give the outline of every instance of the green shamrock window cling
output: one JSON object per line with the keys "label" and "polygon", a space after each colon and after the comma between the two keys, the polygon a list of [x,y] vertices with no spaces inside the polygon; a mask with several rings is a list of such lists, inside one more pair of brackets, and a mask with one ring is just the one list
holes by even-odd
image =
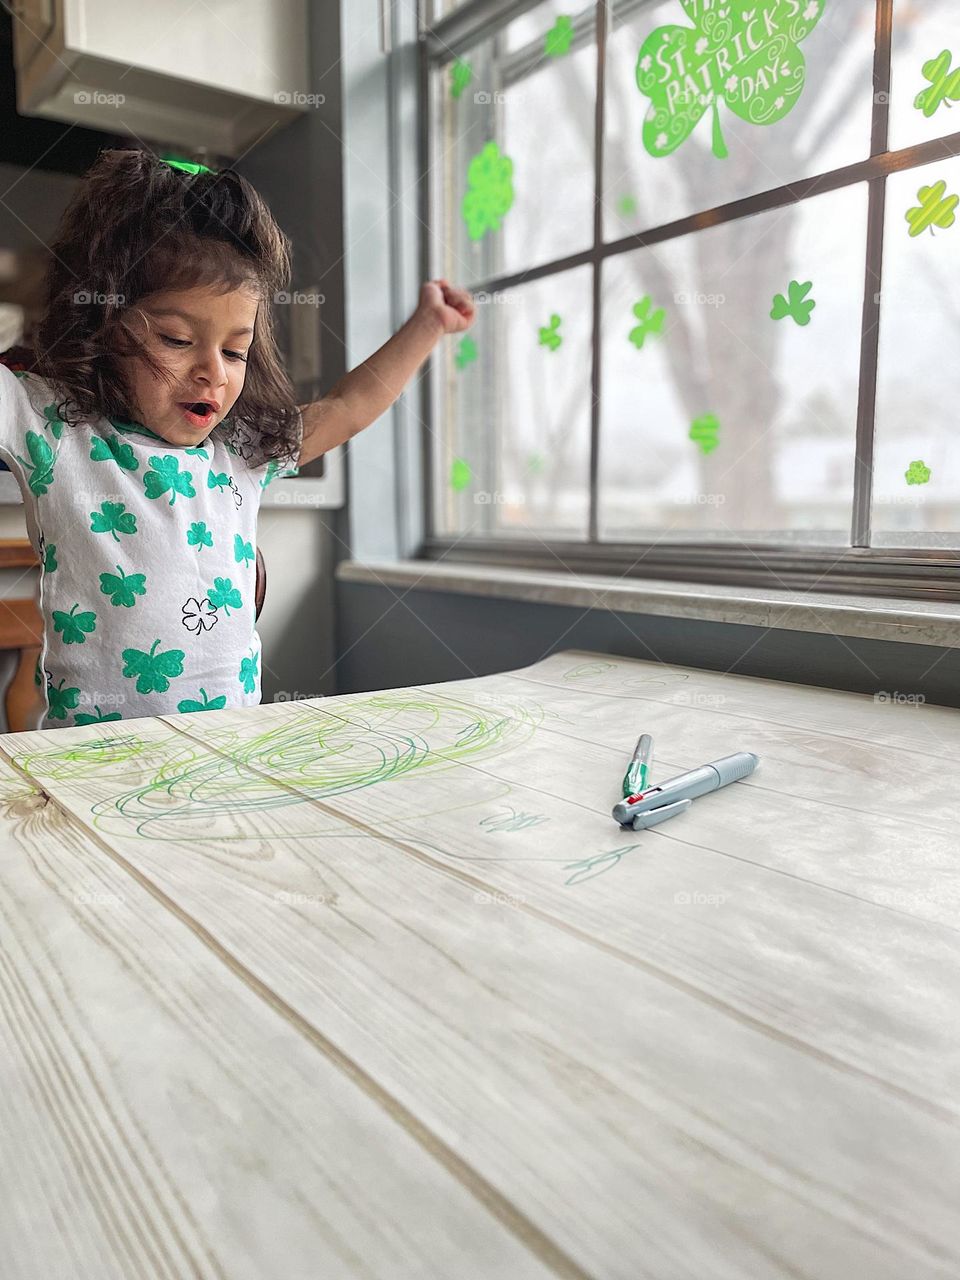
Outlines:
{"label": "green shamrock window cling", "polygon": [[561,318],[559,314],[553,313],[547,326],[539,327],[539,344],[554,352],[558,350],[563,340],[562,336],[559,332],[559,327],[561,323]]}
{"label": "green shamrock window cling", "polygon": [[454,358],[454,362],[458,370],[462,370],[477,359],[477,349],[476,344],[470,336],[464,336],[459,343]]}
{"label": "green shamrock window cling", "polygon": [[703,454],[707,455],[712,452],[718,447],[720,426],[718,418],[712,412],[695,419],[689,431],[689,437],[698,447]]}
{"label": "green shamrock window cling", "polygon": [[632,307],[634,316],[639,322],[629,333],[629,340],[638,350],[642,349],[648,336],[662,334],[665,317],[665,308],[658,308],[652,311],[653,301],[650,295],[646,295]]}
{"label": "green shamrock window cling", "polygon": [[462,59],[458,59],[452,64],[451,73],[450,94],[453,99],[459,99],[463,91],[469,83],[472,77],[472,69],[470,63]]}
{"label": "green shamrock window cling", "polygon": [[805,86],[806,62],[799,47],[823,17],[824,0],[678,0],[693,26],[670,25],[657,28],[641,46],[635,71],[638,88],[651,102],[642,130],[644,148],[657,159],[674,153],[689,137],[709,108],[713,114],[712,154],[721,159],[728,157],[719,108],[721,101],[747,124],[772,125],[784,118],[795,106]]}
{"label": "green shamrock window cling", "polygon": [[905,478],[908,485],[925,485],[930,481],[932,473],[930,468],[921,460],[916,460],[911,462],[909,467],[905,474]]}
{"label": "green shamrock window cling", "polygon": [[574,32],[572,19],[568,16],[562,15],[557,17],[556,21],[552,29],[546,33],[544,44],[544,54],[548,57],[559,57],[568,53],[572,44]]}
{"label": "green shamrock window cling", "polygon": [[467,189],[462,202],[462,213],[471,240],[479,240],[489,231],[499,230],[504,217],[514,202],[514,192],[512,180],[513,162],[501,152],[496,142],[490,141],[470,161],[467,172]]}
{"label": "green shamrock window cling", "polygon": [[472,476],[471,468],[467,462],[460,458],[455,458],[451,466],[450,483],[452,489],[456,492],[460,492],[469,486]]}
{"label": "green shamrock window cling", "polygon": [[919,206],[910,209],[905,215],[911,237],[917,237],[927,230],[934,234],[934,228],[949,229],[955,224],[956,218],[955,210],[960,202],[960,197],[946,194],[946,181],[940,180],[933,184],[922,187],[918,193]]}
{"label": "green shamrock window cling", "polygon": [[930,60],[923,65],[922,74],[929,82],[929,86],[917,95],[914,106],[928,118],[932,118],[942,104],[949,109],[952,102],[960,101],[960,68],[952,69],[952,53],[948,50],[943,50],[938,57]]}
{"label": "green shamrock window cling", "polygon": [[777,294],[774,299],[771,318],[778,321],[787,318],[792,318],[798,326],[805,327],[809,325],[813,309],[816,307],[816,301],[807,297],[813,288],[812,280],[802,284],[793,279],[788,286],[787,295]]}

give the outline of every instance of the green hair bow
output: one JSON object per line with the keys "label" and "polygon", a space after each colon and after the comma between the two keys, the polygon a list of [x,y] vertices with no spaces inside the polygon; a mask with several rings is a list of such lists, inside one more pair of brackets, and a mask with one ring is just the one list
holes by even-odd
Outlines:
{"label": "green hair bow", "polygon": [[172,168],[178,169],[191,174],[204,173],[214,173],[215,171],[201,164],[164,158],[160,157],[162,161]]}

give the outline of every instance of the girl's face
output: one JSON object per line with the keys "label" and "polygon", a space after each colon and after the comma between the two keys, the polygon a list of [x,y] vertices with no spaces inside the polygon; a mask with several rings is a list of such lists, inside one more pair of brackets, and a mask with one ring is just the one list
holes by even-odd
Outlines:
{"label": "girl's face", "polygon": [[[253,340],[258,304],[255,294],[243,289],[221,294],[203,288],[176,292],[168,291],[152,294],[131,313],[130,322],[152,353],[173,374],[173,386],[168,390],[140,357],[121,357],[138,422],[173,445],[190,446],[199,444],[233,407],[244,387],[247,357]],[[207,400],[214,406],[203,419],[185,415],[184,405]]]}

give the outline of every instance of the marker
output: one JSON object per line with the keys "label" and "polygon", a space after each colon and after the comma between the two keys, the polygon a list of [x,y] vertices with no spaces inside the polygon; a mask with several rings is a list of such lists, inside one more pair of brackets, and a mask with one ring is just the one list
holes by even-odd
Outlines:
{"label": "marker", "polygon": [[613,817],[622,825],[628,825],[640,814],[650,813],[684,799],[692,800],[728,784],[743,779],[754,771],[760,760],[754,753],[740,752],[705,765],[670,779],[649,790],[627,797],[613,808]]}
{"label": "marker", "polygon": [[692,800],[687,798],[671,803],[662,805],[650,811],[638,813],[633,819],[631,824],[634,830],[648,829],[684,812],[692,805]]}
{"label": "marker", "polygon": [[627,798],[644,790],[650,777],[653,742],[651,735],[643,734],[639,738],[622,784],[622,797]]}

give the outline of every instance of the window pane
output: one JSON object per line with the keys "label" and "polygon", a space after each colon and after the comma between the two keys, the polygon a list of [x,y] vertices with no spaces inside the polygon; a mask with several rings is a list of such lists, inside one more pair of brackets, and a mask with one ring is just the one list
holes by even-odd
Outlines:
{"label": "window pane", "polygon": [[606,539],[770,539],[848,545],[851,524],[866,237],[867,190],[864,183],[810,200],[609,259],[604,263],[600,525]]}
{"label": "window pane", "polygon": [[892,74],[890,108],[890,149],[898,149],[960,130],[960,114],[952,109],[960,99],[960,11],[955,0],[895,0],[894,9]]}
{"label": "window pane", "polygon": [[[843,0],[823,6],[823,0],[787,0],[755,7],[752,23],[713,21],[709,12],[696,32],[677,0],[651,7],[629,0],[614,7],[606,66],[606,135],[604,157],[604,235],[608,241],[869,157],[873,94],[874,5],[863,0]],[[654,156],[644,147],[644,122],[655,101],[638,89],[638,65],[645,42],[663,26],[690,32],[689,41],[679,53],[677,44],[648,46],[649,69],[656,101],[663,111],[646,130],[650,143],[683,137],[689,124],[700,115],[688,136],[669,154]],[[722,99],[716,107],[701,105],[690,89],[706,82],[719,89]],[[749,123],[735,111],[778,117],[778,122],[764,125]],[[816,12],[819,4],[822,15],[803,40],[790,42],[790,31],[806,31]],[[775,18],[783,38],[765,35],[766,13]],[[696,81],[677,77],[680,64],[687,73],[703,64]],[[803,66],[807,77],[799,95],[792,89]],[[728,151],[726,158],[718,158],[715,149]],[[753,43],[762,48],[750,56]]]}
{"label": "window pane", "polygon": [[588,524],[591,349],[591,269],[586,266],[495,295],[477,294],[478,316],[467,336],[444,343],[435,364],[435,522],[437,534],[585,537]]}
{"label": "window pane", "polygon": [[955,283],[960,276],[960,220],[949,228],[923,227],[921,188],[934,188],[934,200],[943,181],[943,199],[960,192],[960,160],[950,159],[888,178],[884,268],[880,317],[880,353],[875,458],[873,544],[960,547],[960,439],[954,415],[960,399],[960,368],[956,354],[960,344],[960,310]]}
{"label": "window pane", "polygon": [[[469,284],[526,269],[591,247],[593,238],[596,53],[594,6],[590,6],[558,28],[554,4],[542,4],[505,27],[496,38],[485,40],[435,73],[432,92],[434,128],[433,172],[438,203],[433,224],[432,260],[437,273]],[[528,39],[516,38],[521,26]]]}

